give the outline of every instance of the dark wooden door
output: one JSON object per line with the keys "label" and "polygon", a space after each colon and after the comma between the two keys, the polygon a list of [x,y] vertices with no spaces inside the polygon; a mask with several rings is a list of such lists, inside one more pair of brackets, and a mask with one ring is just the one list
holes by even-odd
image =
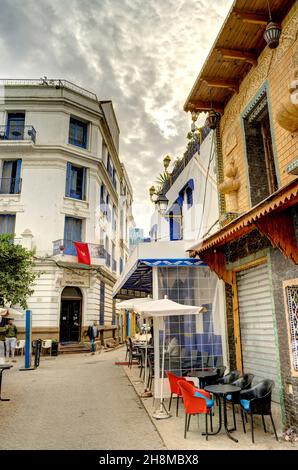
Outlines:
{"label": "dark wooden door", "polygon": [[62,299],[61,304],[60,329],[60,342],[80,342],[81,317],[81,300],[67,300]]}

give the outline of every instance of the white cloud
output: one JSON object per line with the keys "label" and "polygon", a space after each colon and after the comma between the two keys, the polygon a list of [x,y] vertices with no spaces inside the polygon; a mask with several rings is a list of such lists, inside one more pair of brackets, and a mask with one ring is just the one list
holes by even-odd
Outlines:
{"label": "white cloud", "polygon": [[[165,154],[182,155],[186,145],[186,136],[191,120],[183,111],[183,104],[215,38],[233,0],[108,0],[25,0],[1,0],[0,31],[1,77],[6,78],[38,78],[44,75],[55,78],[64,78],[95,91],[100,99],[113,99],[121,130],[120,156],[125,163],[134,189],[134,198],[137,204],[135,214],[137,224],[148,231],[150,206],[148,189],[162,170],[161,161]],[[145,200],[144,210],[140,209]]]}

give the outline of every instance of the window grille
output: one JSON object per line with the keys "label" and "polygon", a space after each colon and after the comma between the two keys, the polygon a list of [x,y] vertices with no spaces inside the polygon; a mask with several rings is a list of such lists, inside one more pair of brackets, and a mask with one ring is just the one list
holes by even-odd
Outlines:
{"label": "window grille", "polygon": [[298,286],[291,286],[287,288],[287,297],[290,327],[291,345],[292,361],[294,370],[298,372]]}

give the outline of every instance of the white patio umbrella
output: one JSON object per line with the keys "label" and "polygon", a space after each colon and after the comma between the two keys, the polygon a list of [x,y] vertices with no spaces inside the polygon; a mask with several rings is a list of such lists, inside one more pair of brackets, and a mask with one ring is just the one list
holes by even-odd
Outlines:
{"label": "white patio umbrella", "polygon": [[[135,311],[138,312],[138,308],[141,308],[141,306],[150,302],[152,302],[152,298],[148,296],[149,297],[136,298],[130,299],[120,302],[116,305],[116,308],[120,310],[123,309],[130,309]],[[144,386],[144,390],[141,396],[144,398],[151,397],[152,393],[148,391],[146,386],[147,382],[147,357],[148,359],[147,350],[148,338],[147,323],[145,319],[146,329],[146,335],[145,358],[145,367]]]}
{"label": "white patio umbrella", "polygon": [[140,298],[136,298],[125,300],[116,304],[116,308],[120,310],[125,309],[130,309],[135,310],[137,306],[137,305],[141,304],[145,302],[152,301],[152,298],[150,297],[144,297]]}
{"label": "white patio umbrella", "polygon": [[[165,295],[164,299],[156,300],[140,305],[136,308],[138,312],[145,318],[152,317],[150,318],[159,317],[176,316],[185,315],[198,314],[206,311],[206,307],[199,306],[201,307],[180,304],[169,299]],[[160,408],[154,412],[153,417],[157,419],[163,419],[171,417],[164,405],[163,400],[163,381],[164,373],[165,351],[165,330],[163,334],[162,359],[161,383],[160,398]]]}
{"label": "white patio umbrella", "polygon": [[12,319],[22,317],[24,316],[24,312],[17,310],[11,307],[5,307],[5,306],[0,308],[0,315],[1,317],[10,318]]}

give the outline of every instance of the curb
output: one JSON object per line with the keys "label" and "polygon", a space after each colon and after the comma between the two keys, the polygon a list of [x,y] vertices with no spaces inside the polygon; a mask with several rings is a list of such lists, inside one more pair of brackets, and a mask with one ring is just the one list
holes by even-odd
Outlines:
{"label": "curb", "polygon": [[160,432],[156,426],[155,421],[145,406],[143,400],[138,393],[138,392],[134,384],[127,373],[124,366],[122,366],[124,372],[128,380],[132,386],[137,397],[142,406],[153,425],[163,444],[166,450],[167,449],[168,449],[163,437]]}

